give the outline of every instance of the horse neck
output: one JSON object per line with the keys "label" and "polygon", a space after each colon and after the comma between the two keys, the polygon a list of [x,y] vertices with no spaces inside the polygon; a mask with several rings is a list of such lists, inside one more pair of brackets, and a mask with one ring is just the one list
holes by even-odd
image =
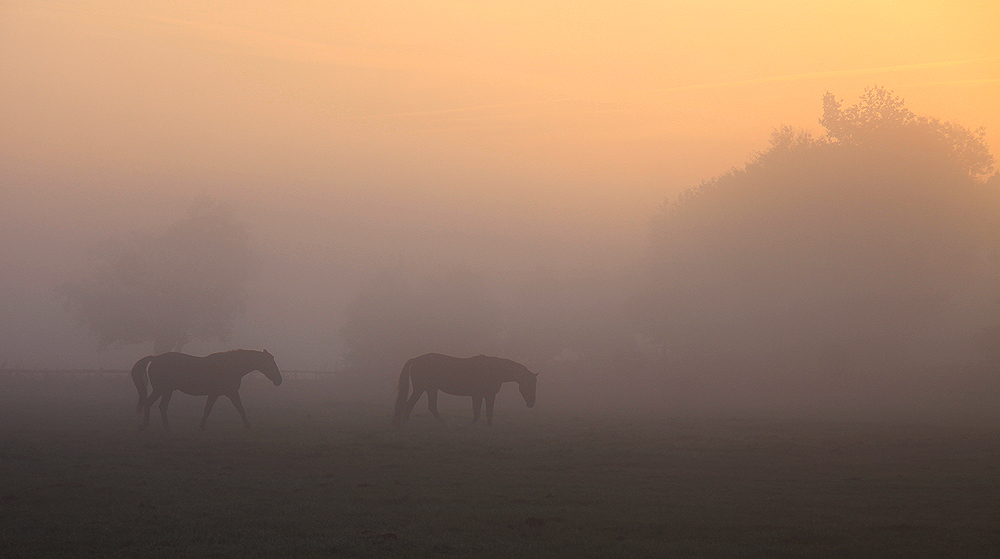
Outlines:
{"label": "horse neck", "polygon": [[232,369],[233,373],[241,378],[246,375],[255,370],[259,370],[259,357],[256,351],[248,350],[238,350],[236,362],[238,364]]}
{"label": "horse neck", "polygon": [[519,385],[527,379],[526,375],[528,374],[524,369],[515,363],[511,362],[509,366],[502,368],[501,377],[502,382],[508,382],[510,381],[517,382]]}

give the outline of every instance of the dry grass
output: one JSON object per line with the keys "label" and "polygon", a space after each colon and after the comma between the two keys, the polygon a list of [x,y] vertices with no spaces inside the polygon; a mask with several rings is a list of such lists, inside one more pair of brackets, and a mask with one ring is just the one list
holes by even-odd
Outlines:
{"label": "dry grass", "polygon": [[[515,404],[510,395],[498,404],[496,428],[440,428],[423,412],[400,432],[389,429],[391,394],[382,401],[325,389],[319,381],[287,381],[280,389],[248,381],[243,398],[254,430],[246,433],[228,402],[219,401],[205,433],[197,429],[203,399],[176,395],[171,405],[172,433],[164,433],[156,419],[148,432],[137,434],[133,392],[124,378],[73,383],[65,380],[7,385],[0,400],[0,544],[3,557],[597,557],[620,556],[701,557],[999,557],[1000,548],[1000,429],[953,426],[632,416],[609,413],[574,416]],[[444,410],[455,423],[468,418],[467,402],[457,400]]]}

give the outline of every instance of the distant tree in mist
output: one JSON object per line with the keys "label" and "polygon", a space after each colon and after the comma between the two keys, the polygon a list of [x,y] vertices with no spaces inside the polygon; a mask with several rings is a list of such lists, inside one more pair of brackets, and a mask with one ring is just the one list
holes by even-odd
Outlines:
{"label": "distant tree in mist", "polygon": [[621,363],[622,359],[634,360],[637,329],[633,310],[627,307],[629,300],[634,294],[634,270],[631,263],[616,262],[605,267],[576,266],[569,269],[548,265],[538,266],[519,282],[505,310],[505,346],[510,355],[529,362],[570,362],[622,372],[623,367],[634,364]]}
{"label": "distant tree in mist", "polygon": [[90,273],[80,281],[63,286],[60,291],[66,311],[96,337],[101,348],[114,344],[140,344],[152,342],[154,354],[180,349],[193,339],[224,338],[231,328],[233,320],[244,308],[247,286],[254,273],[254,256],[244,226],[237,221],[230,207],[210,200],[193,205],[188,216],[171,225],[163,234],[134,233],[127,237],[109,239],[90,250]]}
{"label": "distant tree in mist", "polygon": [[459,266],[421,278],[413,277],[403,265],[377,274],[359,292],[347,308],[347,321],[340,331],[345,347],[345,362],[348,368],[360,371],[380,371],[401,365],[405,360],[427,352],[438,352],[462,357],[496,351],[502,327],[500,310],[481,276],[467,267]]}
{"label": "distant tree in mist", "polygon": [[983,311],[996,300],[1000,243],[1000,198],[996,176],[983,180],[994,166],[982,131],[913,114],[890,91],[872,87],[855,106],[845,108],[830,93],[823,97],[823,138],[784,126],[773,133],[770,148],[752,158],[743,168],[734,169],[667,202],[653,220],[650,236],[650,281],[644,304],[648,331],[667,343],[675,359],[703,369],[739,371],[858,371],[907,368],[917,361],[958,359],[966,344],[940,349],[932,342],[945,339],[973,343],[974,334],[996,320]]}
{"label": "distant tree in mist", "polygon": [[506,341],[509,348],[518,358],[533,361],[543,361],[558,356],[565,351],[581,351],[582,348],[573,348],[576,341],[571,333],[574,325],[569,302],[567,298],[568,290],[567,283],[552,266],[541,266],[521,282],[516,291],[514,301],[508,314],[506,333]]}

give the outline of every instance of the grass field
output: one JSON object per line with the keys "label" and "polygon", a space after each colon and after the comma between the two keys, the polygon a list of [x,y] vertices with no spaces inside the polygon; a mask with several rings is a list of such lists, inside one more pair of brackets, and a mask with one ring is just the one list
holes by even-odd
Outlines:
{"label": "grass field", "polygon": [[[392,394],[353,393],[320,380],[288,380],[277,389],[258,376],[247,377],[242,394],[253,429],[245,432],[229,401],[219,400],[204,433],[197,428],[204,399],[175,394],[170,411],[173,432],[164,432],[156,416],[149,430],[138,434],[134,390],[126,378],[6,380],[0,402],[0,554],[4,557],[691,557],[1000,557],[1000,427],[986,426],[689,416],[545,409],[544,400],[528,411],[512,392],[501,393],[493,429],[442,427],[432,421],[422,403],[410,424],[398,432],[389,428]],[[442,397],[442,410],[454,426],[471,418],[468,400]]]}

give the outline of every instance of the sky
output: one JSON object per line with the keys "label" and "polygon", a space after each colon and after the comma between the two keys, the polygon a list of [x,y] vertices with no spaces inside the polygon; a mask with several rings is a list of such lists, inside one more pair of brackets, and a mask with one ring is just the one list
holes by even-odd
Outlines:
{"label": "sky", "polygon": [[[1000,4],[993,1],[658,1],[351,2],[257,1],[224,2],[52,1],[9,0],[0,7],[0,363],[41,367],[125,367],[149,348],[119,348],[102,352],[64,316],[52,290],[80,274],[88,247],[105,236],[136,230],[163,231],[199,195],[235,202],[272,266],[255,284],[254,298],[229,344],[283,348],[290,367],[325,367],[336,360],[336,328],[346,300],[371,271],[403,257],[433,262],[475,261],[498,274],[555,260],[612,262],[640,253],[648,221],[664,199],[745,162],[781,124],[820,131],[821,97],[827,90],[851,103],[869,86],[884,86],[902,97],[912,111],[975,128],[983,125],[994,154],[1000,142]],[[191,349],[214,352],[218,342]]]}

